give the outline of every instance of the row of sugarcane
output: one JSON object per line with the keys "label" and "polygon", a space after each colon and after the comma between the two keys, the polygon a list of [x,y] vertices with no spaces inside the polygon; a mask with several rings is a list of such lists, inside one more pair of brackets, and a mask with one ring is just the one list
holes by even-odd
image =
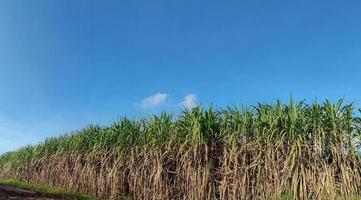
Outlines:
{"label": "row of sugarcane", "polygon": [[107,126],[91,125],[79,131],[48,139],[37,145],[24,147],[16,151],[0,155],[0,178],[8,178],[35,184],[42,184],[60,187],[66,190],[77,191],[103,198],[118,199],[270,199],[358,199],[361,192],[361,119],[353,104],[344,104],[342,99],[333,104],[329,101],[308,104],[303,101],[297,103],[291,99],[287,105],[278,101],[273,104],[260,104],[250,107],[218,109],[197,107],[185,110],[176,117],[166,113],[136,120],[122,119]]}

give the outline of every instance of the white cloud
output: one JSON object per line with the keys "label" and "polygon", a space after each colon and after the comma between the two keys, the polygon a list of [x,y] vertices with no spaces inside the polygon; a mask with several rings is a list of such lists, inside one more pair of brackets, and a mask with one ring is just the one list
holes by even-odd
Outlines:
{"label": "white cloud", "polygon": [[144,98],[140,105],[144,108],[150,108],[155,107],[165,102],[169,95],[164,93],[157,93],[157,94]]}
{"label": "white cloud", "polygon": [[4,153],[5,152],[14,150],[22,146],[29,144],[34,144],[42,140],[39,136],[35,134],[36,132],[33,128],[28,125],[24,125],[24,123],[19,123],[10,119],[6,116],[5,115],[0,113],[0,154]]}
{"label": "white cloud", "polygon": [[196,106],[197,104],[197,96],[194,94],[189,94],[185,96],[183,100],[180,104],[182,106],[186,108],[192,108]]}
{"label": "white cloud", "polygon": [[55,136],[69,132],[83,126],[84,124],[82,120],[62,120],[61,118],[50,116],[45,120],[36,118],[31,120],[27,119],[15,119],[8,115],[4,114],[0,110],[0,154],[8,151],[12,151],[17,149],[26,145],[32,145],[37,144],[42,141],[46,138]]}

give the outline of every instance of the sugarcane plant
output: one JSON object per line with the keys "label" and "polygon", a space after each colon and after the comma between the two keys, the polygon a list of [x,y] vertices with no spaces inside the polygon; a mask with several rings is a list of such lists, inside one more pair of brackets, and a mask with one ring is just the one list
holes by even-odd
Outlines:
{"label": "sugarcane plant", "polygon": [[326,100],[322,103],[314,102],[308,104],[304,101],[295,101],[291,98],[287,105],[279,101],[273,104],[258,104],[254,106],[230,107],[223,109],[215,109],[211,106],[207,108],[200,106],[185,110],[176,116],[167,113],[131,120],[125,117],[106,126],[92,124],[78,131],[47,139],[37,145],[27,146],[0,156],[0,178],[8,178],[30,183],[43,184],[60,187],[69,190],[83,192],[102,198],[119,199],[123,198],[140,199],[281,199],[285,197],[291,199],[345,199],[358,198],[361,191],[361,161],[360,157],[361,141],[361,109],[356,110],[353,103],[345,104],[342,99],[334,103]]}

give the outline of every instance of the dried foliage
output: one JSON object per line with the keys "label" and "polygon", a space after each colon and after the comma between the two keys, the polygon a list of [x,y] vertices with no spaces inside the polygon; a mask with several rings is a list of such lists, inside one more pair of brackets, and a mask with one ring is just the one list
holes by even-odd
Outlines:
{"label": "dried foliage", "polygon": [[134,121],[125,118],[106,127],[92,125],[80,131],[56,138],[51,138],[36,146],[30,146],[0,156],[0,178],[10,178],[30,183],[44,184],[82,192],[102,198],[120,199],[124,198],[137,199],[337,199],[350,199],[361,192],[361,158],[359,153],[361,137],[361,121],[352,104],[343,105],[342,99],[334,104],[328,101],[320,104],[316,102],[309,105],[303,102],[295,102],[291,99],[289,105],[278,102],[274,104],[259,104],[253,107],[240,108],[228,108],[224,110],[205,109],[198,107],[185,111],[174,119],[170,114],[164,114]]}

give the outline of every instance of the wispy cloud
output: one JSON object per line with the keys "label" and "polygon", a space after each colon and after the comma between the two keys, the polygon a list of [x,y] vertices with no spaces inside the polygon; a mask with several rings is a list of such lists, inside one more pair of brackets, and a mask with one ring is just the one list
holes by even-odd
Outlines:
{"label": "wispy cloud", "polygon": [[152,108],[160,105],[166,101],[169,96],[168,94],[162,93],[158,93],[148,97],[144,98],[140,104],[141,107],[144,108]]}
{"label": "wispy cloud", "polygon": [[182,106],[186,108],[192,108],[196,106],[197,104],[197,96],[194,94],[189,94],[185,96],[183,100],[180,104]]}
{"label": "wispy cloud", "polygon": [[33,144],[39,142],[41,138],[37,135],[35,134],[36,132],[32,127],[26,126],[20,123],[18,123],[10,119],[6,116],[0,113],[0,154],[5,152],[8,151],[14,150],[26,144]]}

